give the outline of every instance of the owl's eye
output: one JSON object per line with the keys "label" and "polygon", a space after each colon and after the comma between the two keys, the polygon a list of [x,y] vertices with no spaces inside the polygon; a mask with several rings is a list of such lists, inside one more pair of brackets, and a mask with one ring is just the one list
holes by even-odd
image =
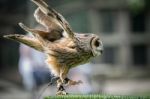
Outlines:
{"label": "owl's eye", "polygon": [[94,44],[96,47],[99,47],[100,43],[97,39]]}
{"label": "owl's eye", "polygon": [[96,48],[100,46],[101,45],[99,39],[99,38],[94,37],[91,42],[91,44],[92,48]]}
{"label": "owl's eye", "polygon": [[84,34],[84,37],[88,37],[89,35],[88,34]]}

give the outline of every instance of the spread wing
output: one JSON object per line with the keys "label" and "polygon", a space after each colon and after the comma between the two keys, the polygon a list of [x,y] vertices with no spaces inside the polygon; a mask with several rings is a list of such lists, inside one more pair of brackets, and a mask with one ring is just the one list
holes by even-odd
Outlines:
{"label": "spread wing", "polygon": [[17,34],[9,34],[11,35],[6,35],[4,36],[5,38],[17,41],[29,46],[39,51],[43,52],[44,50],[41,43],[39,42],[40,41],[34,38],[23,35]]}
{"label": "spread wing", "polygon": [[45,32],[44,30],[32,29],[26,26],[22,23],[19,23],[20,27],[26,31],[32,33],[34,36],[34,38],[28,37],[23,35],[15,34],[3,36],[6,38],[10,39],[15,40],[22,43],[27,45],[37,50],[42,51],[43,51],[43,46],[45,46],[47,45],[47,41],[53,42],[53,41],[61,39],[62,37],[74,39],[74,34],[70,27],[68,23],[63,16],[47,5],[44,1],[40,0],[32,0],[38,7],[35,11],[34,16],[37,22],[44,26],[47,30]]}
{"label": "spread wing", "polygon": [[49,33],[53,36],[55,37],[56,35],[56,37],[59,36],[57,39],[59,39],[59,37],[61,38],[62,36],[72,38],[74,37],[74,34],[71,28],[68,23],[63,16],[50,7],[42,0],[32,0],[32,2],[34,2],[38,7],[35,12],[34,15],[35,18],[37,22],[41,24],[45,27],[46,27],[48,33]]}

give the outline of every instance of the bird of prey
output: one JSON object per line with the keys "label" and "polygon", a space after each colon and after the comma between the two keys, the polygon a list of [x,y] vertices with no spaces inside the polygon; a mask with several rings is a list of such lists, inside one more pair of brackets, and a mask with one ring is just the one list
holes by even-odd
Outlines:
{"label": "bird of prey", "polygon": [[17,34],[12,34],[6,35],[3,37],[13,40],[17,41],[37,50],[46,54],[47,55],[46,62],[47,63],[49,68],[55,77],[58,77],[57,84],[57,91],[56,95],[66,95],[67,93],[64,88],[65,85],[76,85],[82,83],[81,79],[78,81],[74,81],[66,77],[70,69],[81,64],[87,63],[90,59],[94,57],[102,54],[103,48],[102,42],[99,37],[99,36],[95,34],[79,33],[73,32],[70,26],[63,16],[57,12],[52,8],[46,4],[43,0],[30,0],[37,5],[37,8],[34,13],[34,16],[37,22],[42,25],[46,28],[44,32],[44,30],[32,29],[23,24],[24,23],[19,23],[20,27],[26,31],[32,33],[33,37]]}

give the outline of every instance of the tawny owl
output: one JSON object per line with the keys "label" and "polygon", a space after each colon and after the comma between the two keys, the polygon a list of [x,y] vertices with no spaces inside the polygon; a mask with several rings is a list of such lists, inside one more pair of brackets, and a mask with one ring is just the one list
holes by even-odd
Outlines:
{"label": "tawny owl", "polygon": [[24,23],[19,23],[20,27],[24,29],[24,30],[33,34],[33,37],[29,37],[24,35],[16,34],[5,35],[4,37],[10,39],[20,42],[46,54],[47,56],[46,63],[47,61],[48,66],[53,74],[57,77],[60,77],[57,81],[57,86],[58,88],[57,95],[62,95],[66,94],[65,90],[63,86],[66,85],[75,85],[81,83],[81,81],[74,81],[67,78],[67,75],[70,69],[81,64],[83,64],[87,62],[93,57],[97,56],[101,54],[103,50],[103,46],[101,41],[99,37],[97,35],[93,34],[82,34],[73,32],[67,21],[65,20],[63,16],[47,5],[44,1],[40,0],[32,0],[38,7],[35,11],[34,16],[37,22],[42,25],[46,28],[46,31],[39,30],[35,29],[31,29],[23,24]]}

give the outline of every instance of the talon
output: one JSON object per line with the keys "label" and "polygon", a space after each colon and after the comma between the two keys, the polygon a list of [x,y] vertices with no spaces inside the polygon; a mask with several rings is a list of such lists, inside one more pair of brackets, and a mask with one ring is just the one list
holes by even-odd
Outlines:
{"label": "talon", "polygon": [[83,83],[80,79],[78,82],[78,84],[82,84]]}
{"label": "talon", "polygon": [[69,85],[78,85],[84,83],[80,80],[78,81],[69,80],[67,84],[66,82],[67,87]]}
{"label": "talon", "polygon": [[66,95],[69,94],[65,91],[57,91],[56,95]]}
{"label": "talon", "polygon": [[58,91],[64,91],[65,90],[63,86],[61,86],[63,85],[59,86]]}

